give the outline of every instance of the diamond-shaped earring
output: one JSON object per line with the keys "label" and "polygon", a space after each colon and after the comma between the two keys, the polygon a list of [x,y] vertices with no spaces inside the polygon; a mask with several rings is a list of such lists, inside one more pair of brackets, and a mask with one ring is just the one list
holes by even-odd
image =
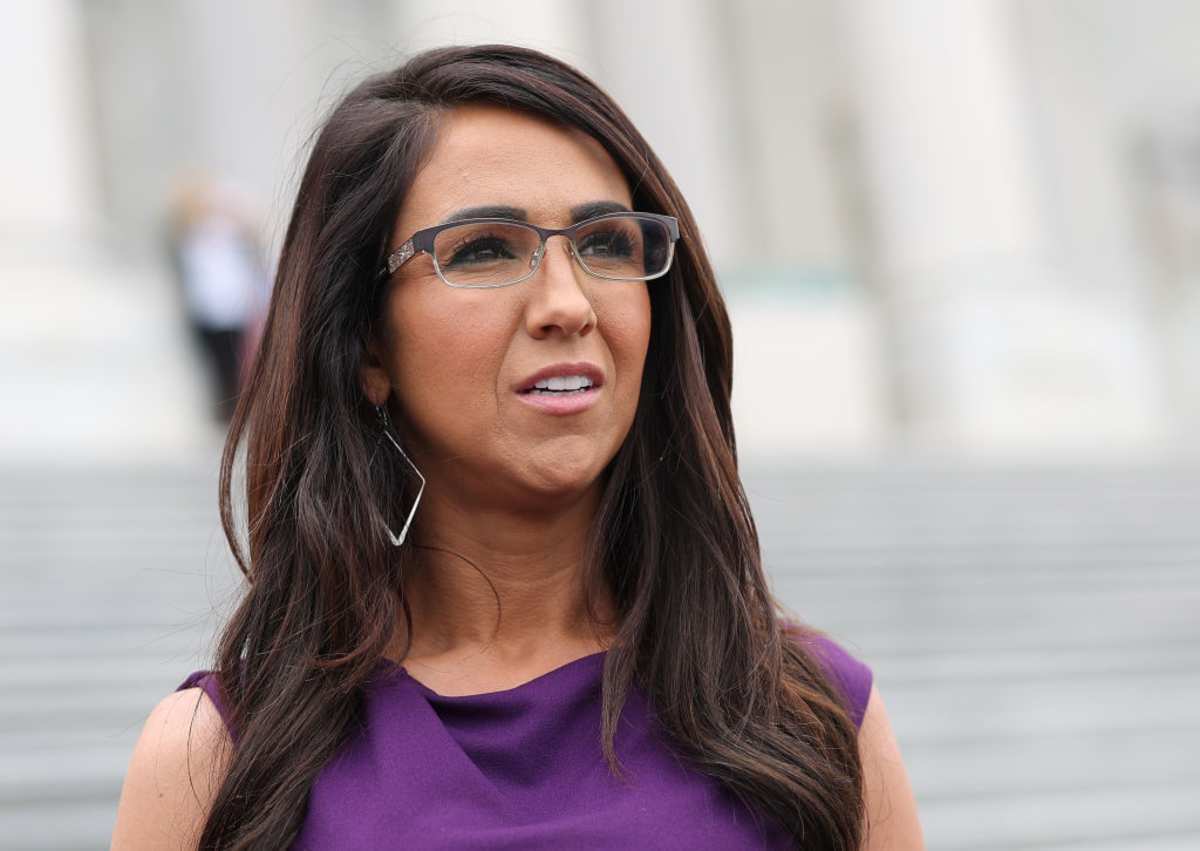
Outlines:
{"label": "diamond-shaped earring", "polygon": [[404,526],[399,535],[394,534],[390,527],[384,522],[384,527],[393,545],[399,547],[405,540],[414,515],[421,498],[425,485],[425,477],[406,454],[393,434],[393,430],[385,407],[376,405],[375,410],[381,422],[381,427],[384,434],[421,480],[421,485],[417,495]]}

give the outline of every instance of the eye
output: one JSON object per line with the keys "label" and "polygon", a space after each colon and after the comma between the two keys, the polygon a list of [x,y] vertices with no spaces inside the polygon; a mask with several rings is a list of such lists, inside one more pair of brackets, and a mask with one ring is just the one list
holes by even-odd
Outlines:
{"label": "eye", "polygon": [[473,236],[448,251],[449,259],[439,262],[444,268],[451,268],[457,266],[488,263],[516,258],[513,249],[508,240],[497,236]]}
{"label": "eye", "polygon": [[634,241],[625,230],[619,227],[614,227],[606,229],[593,231],[587,234],[578,244],[579,253],[583,256],[600,257],[630,257],[634,252]]}

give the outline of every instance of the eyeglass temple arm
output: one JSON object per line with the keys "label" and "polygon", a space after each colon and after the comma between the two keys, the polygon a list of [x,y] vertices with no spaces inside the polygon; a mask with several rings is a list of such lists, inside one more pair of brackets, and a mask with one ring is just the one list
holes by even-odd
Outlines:
{"label": "eyeglass temple arm", "polygon": [[415,255],[414,241],[410,239],[392,253],[387,258],[386,264],[385,268],[381,270],[380,275],[388,274],[392,274]]}

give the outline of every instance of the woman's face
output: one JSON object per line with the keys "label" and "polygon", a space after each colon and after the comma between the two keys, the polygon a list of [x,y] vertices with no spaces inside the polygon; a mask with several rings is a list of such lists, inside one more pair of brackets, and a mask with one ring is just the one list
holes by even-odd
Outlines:
{"label": "woman's face", "polygon": [[[388,333],[375,349],[377,359],[363,367],[364,389],[375,404],[386,398],[402,422],[407,450],[427,478],[432,470],[465,498],[483,500],[559,497],[588,488],[615,454],[629,430],[636,410],[651,321],[647,282],[604,281],[587,275],[569,255],[564,236],[550,238],[535,275],[512,286],[488,289],[451,288],[440,280],[427,253],[418,254],[394,275],[383,309]],[[584,206],[608,203],[631,209],[630,189],[620,170],[600,145],[586,134],[503,108],[472,104],[445,113],[432,153],[404,199],[388,249],[392,251],[418,230],[438,224],[465,209],[502,206],[519,209],[527,222],[547,227],[568,227]],[[535,372],[562,362],[589,362],[600,370],[602,380],[586,410],[565,414],[549,412],[520,391]]]}

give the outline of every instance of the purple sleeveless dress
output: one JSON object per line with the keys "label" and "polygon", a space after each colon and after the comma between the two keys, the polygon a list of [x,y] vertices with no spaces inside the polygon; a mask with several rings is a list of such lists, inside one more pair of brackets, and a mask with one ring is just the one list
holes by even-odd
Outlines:
{"label": "purple sleeveless dress", "polygon": [[[686,767],[673,754],[657,730],[641,689],[632,686],[616,732],[615,746],[630,785],[623,786],[610,774],[600,746],[600,688],[605,651],[579,658],[512,689],[476,695],[441,696],[413,678],[396,662],[381,660],[365,691],[366,724],[319,773],[310,792],[305,820],[292,848],[304,851],[367,849],[732,849],[792,847],[780,827],[755,816],[716,780]],[[829,639],[817,638],[810,646],[846,696],[855,725],[860,727],[873,681],[871,669]],[[176,690],[198,686],[207,693],[228,725],[226,705],[214,675],[196,670]]]}

